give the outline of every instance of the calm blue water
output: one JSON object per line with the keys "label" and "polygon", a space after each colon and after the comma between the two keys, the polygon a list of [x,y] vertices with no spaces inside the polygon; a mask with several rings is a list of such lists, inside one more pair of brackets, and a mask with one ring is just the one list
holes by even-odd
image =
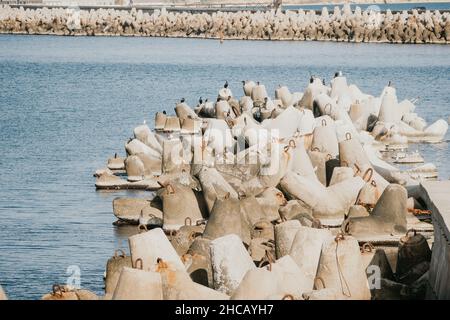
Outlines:
{"label": "calm blue water", "polygon": [[[105,263],[116,247],[127,247],[126,238],[136,229],[113,227],[112,199],[120,195],[146,196],[141,192],[96,192],[92,175],[95,169],[103,166],[108,156],[118,152],[124,154],[124,141],[132,135],[132,129],[146,119],[151,123],[155,111],[163,109],[172,111],[177,99],[185,97],[192,106],[200,96],[214,98],[224,81],[228,80],[235,95],[241,95],[241,79],[261,80],[272,93],[278,84],[287,84],[294,92],[306,88],[310,73],[329,78],[337,69],[342,69],[351,83],[357,83],[363,91],[378,95],[390,79],[396,84],[400,98],[422,97],[416,110],[429,121],[450,116],[450,46],[430,45],[346,44],[342,43],[225,41],[182,39],[24,36],[0,36],[0,163],[2,170],[0,189],[0,282],[11,298],[24,299],[38,298],[50,290],[53,283],[67,281],[66,269],[75,264],[81,269],[81,286],[102,293]],[[443,177],[448,178],[450,173],[447,161],[450,156],[447,143],[419,146],[427,160],[437,163]]]}
{"label": "calm blue water", "polygon": [[[357,6],[364,10],[370,7],[375,10],[377,6],[380,11],[385,11],[389,9],[392,11],[396,11],[411,10],[418,7],[423,8],[430,11],[439,10],[450,10],[450,2],[431,2],[427,3],[415,2],[409,3],[402,3],[370,4],[351,4],[350,6],[353,11]],[[336,5],[341,8],[344,6],[342,5],[327,4],[329,5],[284,5],[283,7],[284,9],[297,10],[301,9],[306,10],[322,10],[323,7],[327,7],[328,11],[333,10]]]}

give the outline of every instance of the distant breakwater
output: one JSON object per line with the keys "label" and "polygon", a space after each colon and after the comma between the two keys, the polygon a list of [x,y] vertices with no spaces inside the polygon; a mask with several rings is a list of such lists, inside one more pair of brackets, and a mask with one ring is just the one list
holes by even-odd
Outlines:
{"label": "distant breakwater", "polygon": [[357,7],[353,12],[348,5],[341,9],[337,7],[330,13],[325,7],[319,15],[313,11],[278,11],[252,12],[248,11],[207,13],[169,12],[163,9],[146,12],[134,9],[128,10],[106,9],[86,10],[58,8],[44,8],[34,9],[12,8],[8,6],[0,6],[0,33],[9,34],[28,34],[98,36],[129,36],[174,37],[263,40],[304,40],[358,42],[401,43],[450,43],[450,13],[435,11],[418,12],[418,11],[395,13],[389,12],[363,11]]}

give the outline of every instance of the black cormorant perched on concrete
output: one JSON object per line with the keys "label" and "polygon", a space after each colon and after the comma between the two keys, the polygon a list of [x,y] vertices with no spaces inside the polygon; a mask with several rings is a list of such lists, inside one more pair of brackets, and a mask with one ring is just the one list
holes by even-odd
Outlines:
{"label": "black cormorant perched on concrete", "polygon": [[202,97],[200,97],[199,102],[199,104],[202,104],[203,102]]}
{"label": "black cormorant perched on concrete", "polygon": [[224,85],[224,88],[228,88],[228,81],[226,81]]}
{"label": "black cormorant perched on concrete", "polygon": [[181,98],[180,103],[184,103],[185,102],[185,98]]}

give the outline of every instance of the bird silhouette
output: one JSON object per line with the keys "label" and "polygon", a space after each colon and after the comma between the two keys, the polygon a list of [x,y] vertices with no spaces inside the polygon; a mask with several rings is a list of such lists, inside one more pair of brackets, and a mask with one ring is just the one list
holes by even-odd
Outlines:
{"label": "bird silhouette", "polygon": [[226,81],[224,85],[224,88],[228,88],[228,81]]}

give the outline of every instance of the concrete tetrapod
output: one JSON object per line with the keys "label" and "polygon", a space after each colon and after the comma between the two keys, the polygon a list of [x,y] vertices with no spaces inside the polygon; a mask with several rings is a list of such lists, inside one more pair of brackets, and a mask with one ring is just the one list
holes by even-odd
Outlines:
{"label": "concrete tetrapod", "polygon": [[292,172],[288,172],[281,181],[280,185],[283,191],[293,198],[301,200],[313,210],[313,217],[320,219],[338,219],[343,218],[348,212],[351,205],[355,203],[358,194],[360,190],[364,185],[364,181],[358,176],[333,185],[327,188],[323,186],[320,182],[308,179]]}
{"label": "concrete tetrapod", "polygon": [[107,165],[108,169],[113,170],[121,170],[125,169],[124,159],[122,157],[118,157],[116,153],[115,156],[113,158],[109,158],[108,161]]}
{"label": "concrete tetrapod", "polygon": [[308,282],[304,282],[307,287],[313,288],[319,262],[321,255],[323,244],[333,236],[330,231],[326,229],[318,229],[301,226],[297,232],[290,248],[289,254],[302,271]]}
{"label": "concrete tetrapod", "polygon": [[269,223],[277,220],[280,218],[277,209],[269,212],[274,215],[266,215],[267,211],[263,210],[262,206],[261,206],[256,198],[252,196],[246,197],[248,196],[240,196],[240,206],[241,214],[244,220],[243,226],[247,226],[248,228],[253,229],[257,223],[264,221]]}
{"label": "concrete tetrapod", "polygon": [[316,227],[320,227],[320,220],[313,218],[312,213],[312,209],[299,200],[289,200],[286,205],[280,208],[279,213],[282,220],[296,220],[300,221],[301,225],[306,226],[312,227],[312,226]]}
{"label": "concrete tetrapod", "polygon": [[159,153],[162,154],[162,147],[156,138],[155,135],[150,129],[147,125],[144,124],[139,126],[134,129],[134,134],[135,138],[142,142]]}
{"label": "concrete tetrapod", "polygon": [[211,288],[213,287],[213,274],[211,262],[210,245],[211,240],[200,237],[197,237],[192,243],[186,254],[183,258],[188,265],[187,270],[192,280],[195,282]]}
{"label": "concrete tetrapod", "polygon": [[255,104],[262,104],[268,95],[266,89],[264,85],[258,83],[252,88],[251,97]]}
{"label": "concrete tetrapod", "polygon": [[163,141],[162,166],[162,170],[164,174],[181,173],[184,169],[187,173],[191,170],[190,164],[190,154],[185,150],[181,141],[179,138],[174,138]]}
{"label": "concrete tetrapod", "polygon": [[126,267],[132,268],[131,258],[130,256],[126,256],[123,250],[116,250],[113,257],[110,258],[107,262],[106,268],[105,291],[106,295],[114,293],[116,287],[121,273],[123,268]]}
{"label": "concrete tetrapod", "polygon": [[189,118],[183,120],[181,127],[181,134],[200,134],[201,132],[202,121]]}
{"label": "concrete tetrapod", "polygon": [[371,213],[370,216],[349,218],[344,221],[341,228],[344,233],[349,234],[358,239],[365,236],[388,235],[402,234],[406,232],[407,224],[406,218],[407,212],[407,192],[405,188],[399,185],[394,184],[390,184],[384,191],[378,201]]}
{"label": "concrete tetrapod", "polygon": [[333,159],[331,155],[327,153],[321,152],[316,148],[314,150],[310,151],[309,152],[309,157],[313,166],[314,166],[315,174],[314,180],[318,180],[324,186],[328,185],[327,184],[327,169],[332,163],[338,161],[335,159]]}
{"label": "concrete tetrapod", "polygon": [[157,112],[155,115],[155,130],[159,131],[163,130],[167,119],[167,114],[166,116],[165,112]]}
{"label": "concrete tetrapod", "polygon": [[254,81],[250,81],[246,80],[247,81],[242,81],[243,85],[243,89],[245,96],[250,97],[251,97],[253,88],[257,85],[256,84]]}
{"label": "concrete tetrapod", "polygon": [[166,120],[163,131],[164,130],[166,132],[180,132],[181,129],[180,124],[180,120],[178,117],[174,116],[168,116],[167,115]]}
{"label": "concrete tetrapod", "polygon": [[248,270],[238,287],[236,289],[231,297],[231,300],[264,300],[278,293],[278,285],[277,278],[269,271],[265,269],[261,268]]}
{"label": "concrete tetrapod", "polygon": [[124,187],[128,185],[127,181],[113,174],[106,172],[97,177],[96,178],[95,185],[97,189],[108,189],[113,188]]}
{"label": "concrete tetrapod", "polygon": [[134,155],[137,156],[141,161],[144,167],[144,176],[160,176],[162,173],[162,161],[160,158],[156,158],[146,153],[138,153]]}
{"label": "concrete tetrapod", "polygon": [[203,219],[195,194],[191,188],[176,182],[171,182],[162,189],[157,192],[158,196],[162,199],[163,205],[163,230],[177,230],[186,224],[186,220],[190,219],[191,224],[195,224]]}
{"label": "concrete tetrapod", "polygon": [[132,268],[124,267],[121,273],[111,300],[163,300],[162,282],[160,273],[152,271],[146,271]]}
{"label": "concrete tetrapod", "polygon": [[98,300],[98,296],[92,292],[88,290],[82,289],[77,289],[67,285],[60,285],[54,284],[52,290],[52,292],[44,295],[40,300]]}
{"label": "concrete tetrapod", "polygon": [[231,234],[238,235],[244,243],[249,244],[250,242],[250,226],[245,217],[241,211],[241,200],[226,197],[222,199],[217,198],[212,209],[211,213],[202,237],[212,240]]}
{"label": "concrete tetrapod", "polygon": [[328,91],[328,88],[322,84],[322,81],[318,78],[310,78],[310,82],[307,87],[301,99],[298,104],[302,107],[304,107],[308,109],[313,110],[313,103],[317,96]]}
{"label": "concrete tetrapod", "polygon": [[175,108],[175,112],[181,123],[182,123],[187,119],[197,119],[199,118],[197,114],[195,113],[193,109],[192,109],[184,102],[180,103],[178,103]]}
{"label": "concrete tetrapod", "polygon": [[265,267],[270,269],[271,273],[276,277],[278,285],[278,293],[282,296],[291,295],[295,297],[302,297],[302,294],[309,291],[313,289],[311,282],[307,276],[290,255],[286,255],[281,258],[277,260],[272,264]]}
{"label": "concrete tetrapod", "polygon": [[133,224],[138,224],[139,220],[143,218],[149,221],[153,219],[162,219],[163,215],[162,211],[157,208],[151,206],[152,200],[146,199],[136,198],[132,198],[118,197],[113,200],[113,212],[116,217],[121,220],[128,223]]}
{"label": "concrete tetrapod", "polygon": [[292,104],[293,97],[287,86],[279,86],[275,91],[275,97],[276,99],[280,99],[282,102],[284,107],[287,107]]}
{"label": "concrete tetrapod", "polygon": [[255,269],[256,267],[252,259],[245,248],[240,238],[236,234],[231,234],[216,239],[210,242],[211,258],[211,262],[213,271],[214,289],[229,295],[232,295],[241,282],[248,270]]}
{"label": "concrete tetrapod", "polygon": [[316,149],[321,152],[329,154],[334,158],[339,154],[339,149],[338,142],[334,125],[334,121],[328,116],[324,116],[315,119],[320,125],[316,126],[313,132],[313,139],[311,149],[314,150]]}
{"label": "concrete tetrapod", "polygon": [[338,235],[335,239],[330,238],[324,243],[316,276],[325,288],[333,288],[338,290],[340,296],[345,299],[367,300],[371,297],[365,270],[360,253],[360,249],[356,239],[349,236]]}
{"label": "concrete tetrapod", "polygon": [[195,239],[201,236],[204,231],[205,227],[202,220],[198,225],[193,225],[190,219],[188,217],[185,222],[185,225],[180,227],[177,231],[170,231],[170,241],[179,256],[182,257],[186,254],[190,246]]}
{"label": "concrete tetrapod", "polygon": [[154,270],[157,264],[157,260],[160,259],[169,262],[178,270],[184,271],[185,267],[175,250],[161,228],[155,228],[155,229],[129,237],[129,242],[132,264],[135,267],[142,262],[142,269],[146,271]]}
{"label": "concrete tetrapod", "polygon": [[331,178],[329,182],[329,186],[331,186],[344,181],[353,177],[355,173],[353,169],[348,167],[337,167],[333,169],[333,172]]}
{"label": "concrete tetrapod", "polygon": [[158,263],[157,272],[160,273],[162,281],[162,287],[164,300],[228,300],[230,297],[223,293],[204,286],[193,281],[186,272],[182,272],[178,270],[172,269],[170,264],[160,260]]}
{"label": "concrete tetrapod", "polygon": [[307,120],[312,128],[313,126],[314,120],[307,116],[306,111],[301,111],[297,109],[292,106],[289,106],[279,115],[274,119],[268,119],[263,122],[262,125],[267,130],[271,131],[271,135],[274,136],[276,130],[280,139],[290,139],[300,128],[308,126],[302,122],[303,120]]}
{"label": "concrete tetrapod", "polygon": [[363,177],[366,173],[368,169],[372,169],[372,178],[381,192],[384,191],[385,187],[389,184],[381,175],[376,172],[371,163],[361,143],[348,132],[347,131],[345,140],[339,141],[339,151],[340,165],[342,166],[354,168],[359,176]]}
{"label": "concrete tetrapod", "polygon": [[134,155],[130,155],[125,161],[125,166],[127,174],[127,180],[131,182],[139,181],[143,180],[145,175],[144,170],[144,165],[143,163],[138,156]]}
{"label": "concrete tetrapod", "polygon": [[288,203],[282,192],[276,188],[272,187],[268,188],[256,197],[256,201],[257,201],[262,212],[263,217],[270,221],[275,221],[280,219],[279,211],[280,207],[284,206]]}
{"label": "concrete tetrapod", "polygon": [[158,151],[150,147],[144,143],[137,139],[132,139],[132,140],[126,143],[125,148],[128,155],[134,155],[140,153],[145,153],[156,158],[161,158],[161,153]]}
{"label": "concrete tetrapod", "polygon": [[372,179],[373,170],[374,169],[370,168],[366,170],[362,180],[366,181],[365,185],[361,189],[356,200],[356,204],[361,205],[365,205],[371,207],[375,206],[381,194],[382,190],[377,186],[376,181]]}
{"label": "concrete tetrapod", "polygon": [[198,177],[202,187],[203,195],[205,199],[209,212],[211,212],[217,197],[225,197],[225,195],[229,194],[229,197],[233,199],[238,199],[238,194],[216,169],[214,168],[203,167],[199,173]]}
{"label": "concrete tetrapod", "polygon": [[289,220],[276,225],[275,226],[275,233],[276,255],[277,259],[279,259],[286,255],[290,253],[290,249],[295,238],[297,232],[301,227],[301,223],[297,220]]}
{"label": "concrete tetrapod", "polygon": [[288,165],[288,169],[303,176],[312,178],[316,178],[315,171],[313,165],[309,156],[305,149],[304,145],[300,139],[291,139],[288,143],[287,147],[285,147],[290,156],[290,159]]}

